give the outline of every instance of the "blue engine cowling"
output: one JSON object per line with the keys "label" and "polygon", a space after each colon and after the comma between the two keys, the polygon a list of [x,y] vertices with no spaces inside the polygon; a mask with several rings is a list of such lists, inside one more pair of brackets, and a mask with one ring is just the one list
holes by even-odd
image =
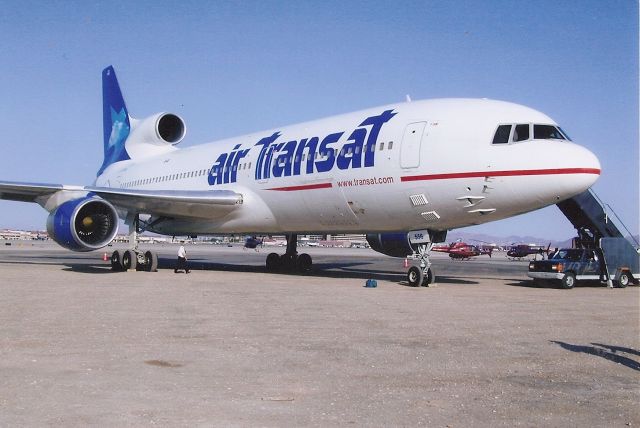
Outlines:
{"label": "blue engine cowling", "polygon": [[108,201],[95,197],[87,197],[68,201],[58,206],[55,210],[51,212],[47,220],[47,230],[50,237],[61,246],[71,250],[80,252],[96,250],[109,244],[117,234],[118,228],[118,216],[116,210]]}
{"label": "blue engine cowling", "polygon": [[367,234],[366,237],[367,241],[372,249],[377,252],[393,257],[399,257],[403,258],[413,253],[413,249],[408,239],[408,235],[405,231],[404,233],[393,233]]}
{"label": "blue engine cowling", "polygon": [[[418,248],[418,246],[409,242],[409,232],[400,232],[396,233],[366,234],[367,241],[372,249],[377,252],[393,257],[404,258],[414,253]],[[429,231],[429,234],[431,242],[445,242],[447,231]]]}

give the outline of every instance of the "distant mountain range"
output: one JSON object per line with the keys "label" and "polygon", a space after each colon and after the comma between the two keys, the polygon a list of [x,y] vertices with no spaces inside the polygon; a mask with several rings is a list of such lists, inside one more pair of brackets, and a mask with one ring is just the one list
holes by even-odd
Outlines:
{"label": "distant mountain range", "polygon": [[[448,232],[447,237],[447,242],[452,242],[459,239],[470,244],[496,244],[501,246],[505,246],[515,244],[532,244],[546,246],[550,244],[551,248],[556,248],[571,247],[572,241],[572,237],[564,240],[556,240],[525,235],[524,236],[514,235],[503,237],[479,233],[472,233],[456,230]],[[640,242],[639,236],[635,236],[636,241]]]}

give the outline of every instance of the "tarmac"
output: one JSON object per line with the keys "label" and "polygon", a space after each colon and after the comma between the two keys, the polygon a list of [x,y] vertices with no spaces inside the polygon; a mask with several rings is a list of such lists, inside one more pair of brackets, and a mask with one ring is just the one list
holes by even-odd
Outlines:
{"label": "tarmac", "polygon": [[[407,285],[401,260],[389,258],[365,249],[299,248],[313,256],[315,269],[310,275],[266,274],[263,265],[269,249],[245,250],[240,246],[187,245],[192,271],[189,275],[172,273],[177,246],[151,245],[160,255],[160,272],[111,272],[102,252],[72,253],[49,243],[20,242],[7,246],[0,240],[0,426],[442,426],[640,426],[640,286],[611,290],[597,283],[568,290],[535,286],[526,276],[527,262],[509,262],[502,253],[467,261],[451,261],[444,255],[433,256],[438,286],[414,288]],[[377,279],[378,288],[363,287],[368,278]]]}

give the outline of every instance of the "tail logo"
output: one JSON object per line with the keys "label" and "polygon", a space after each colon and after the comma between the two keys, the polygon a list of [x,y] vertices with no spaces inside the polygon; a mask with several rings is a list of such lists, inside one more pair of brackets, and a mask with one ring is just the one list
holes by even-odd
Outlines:
{"label": "tail logo", "polygon": [[118,114],[112,107],[111,110],[111,119],[112,127],[111,132],[108,143],[108,148],[110,149],[115,146],[117,147],[121,147],[128,136],[130,131],[130,128],[128,124],[128,120],[126,111],[122,108]]}

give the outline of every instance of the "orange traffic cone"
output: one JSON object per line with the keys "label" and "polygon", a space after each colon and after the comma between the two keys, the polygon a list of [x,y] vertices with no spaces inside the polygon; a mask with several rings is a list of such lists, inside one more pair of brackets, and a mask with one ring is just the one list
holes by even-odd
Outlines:
{"label": "orange traffic cone", "polygon": [[109,259],[107,254],[106,251],[103,255],[103,261],[108,261]]}

